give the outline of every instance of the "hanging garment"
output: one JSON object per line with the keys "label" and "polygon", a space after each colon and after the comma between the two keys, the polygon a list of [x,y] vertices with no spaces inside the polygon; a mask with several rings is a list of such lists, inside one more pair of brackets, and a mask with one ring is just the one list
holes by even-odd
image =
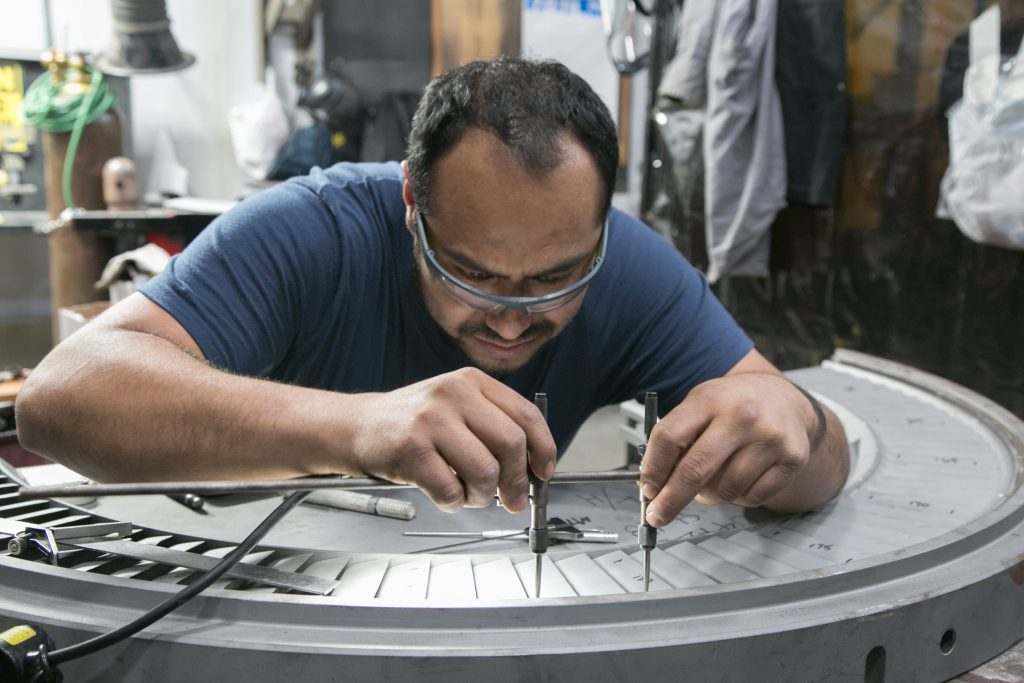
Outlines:
{"label": "hanging garment", "polygon": [[691,106],[705,105],[706,115],[704,137],[706,234],[709,262],[707,277],[713,282],[726,275],[767,276],[768,272],[770,228],[777,212],[786,205],[786,158],[780,99],[775,84],[775,59],[777,0],[687,0],[680,18],[679,46],[658,91]]}
{"label": "hanging garment", "polygon": [[775,82],[779,92],[782,107],[787,165],[787,199],[788,203],[820,207],[834,207],[837,203],[839,183],[848,120],[845,0],[780,0],[778,9]]}
{"label": "hanging garment", "polygon": [[713,36],[718,0],[686,0],[678,18],[676,34],[676,46],[674,56],[666,67],[659,86],[658,94],[676,101],[684,108],[704,108],[707,101],[707,70]]}
{"label": "hanging garment", "polygon": [[653,115],[670,177],[665,179],[664,201],[660,205],[671,225],[668,231],[678,249],[695,265],[705,271],[707,262],[705,241],[703,132],[706,115],[707,89],[707,72],[717,0],[686,0],[678,14],[672,58],[666,66],[659,83],[658,96]]}
{"label": "hanging garment", "polygon": [[706,172],[705,195],[709,265],[708,278],[712,283],[725,275],[764,276],[768,274],[770,227],[778,211],[785,206],[786,186],[785,148],[780,101],[774,80],[777,0],[722,0],[719,4],[709,63],[707,117],[704,145]]}

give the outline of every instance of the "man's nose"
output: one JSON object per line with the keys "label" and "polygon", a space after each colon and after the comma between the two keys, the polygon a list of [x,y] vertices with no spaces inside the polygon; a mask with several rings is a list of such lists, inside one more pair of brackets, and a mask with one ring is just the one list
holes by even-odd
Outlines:
{"label": "man's nose", "polygon": [[509,308],[502,312],[488,315],[486,319],[487,326],[504,340],[511,341],[518,339],[522,334],[532,323],[532,316],[521,309]]}

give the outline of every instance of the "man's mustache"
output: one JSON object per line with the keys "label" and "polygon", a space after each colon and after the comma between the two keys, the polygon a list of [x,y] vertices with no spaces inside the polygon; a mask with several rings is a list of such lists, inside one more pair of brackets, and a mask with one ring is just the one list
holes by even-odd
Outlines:
{"label": "man's mustache", "polygon": [[541,320],[532,324],[515,340],[508,340],[497,333],[481,321],[469,321],[459,326],[459,338],[477,337],[507,345],[513,344],[518,340],[525,341],[536,338],[548,338],[554,333],[555,325],[549,321]]}

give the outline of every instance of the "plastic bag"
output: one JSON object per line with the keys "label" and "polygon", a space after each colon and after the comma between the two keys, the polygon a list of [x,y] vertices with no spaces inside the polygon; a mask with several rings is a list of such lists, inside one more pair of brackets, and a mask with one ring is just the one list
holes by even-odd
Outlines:
{"label": "plastic bag", "polygon": [[257,92],[254,97],[240,104],[231,107],[229,114],[229,126],[236,163],[245,172],[254,178],[260,180],[265,179],[273,164],[278,152],[288,139],[289,133],[289,124],[281,102],[274,87],[272,72],[268,69],[265,82],[257,85]]}
{"label": "plastic bag", "polygon": [[1000,67],[998,6],[994,6],[971,25],[971,64],[965,80],[964,97],[949,110],[950,163],[941,184],[943,207],[962,232],[975,242],[1024,251],[1024,55],[1018,54],[1017,58]]}

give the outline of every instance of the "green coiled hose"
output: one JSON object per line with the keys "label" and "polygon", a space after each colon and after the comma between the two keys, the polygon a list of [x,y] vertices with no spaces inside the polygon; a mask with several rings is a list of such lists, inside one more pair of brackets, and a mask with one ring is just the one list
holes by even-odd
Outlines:
{"label": "green coiled hose", "polygon": [[[90,80],[89,90],[79,95],[68,95],[64,90],[64,83],[55,83],[50,72],[43,73],[27,89],[22,109],[22,116],[27,123],[48,132],[58,133],[71,132],[66,154],[62,180],[63,195],[66,206],[72,210],[75,206],[72,194],[72,174],[75,155],[83,129],[113,106],[116,102],[116,97],[106,84],[102,72],[86,65],[84,69]],[[77,70],[73,67],[69,72]]]}

